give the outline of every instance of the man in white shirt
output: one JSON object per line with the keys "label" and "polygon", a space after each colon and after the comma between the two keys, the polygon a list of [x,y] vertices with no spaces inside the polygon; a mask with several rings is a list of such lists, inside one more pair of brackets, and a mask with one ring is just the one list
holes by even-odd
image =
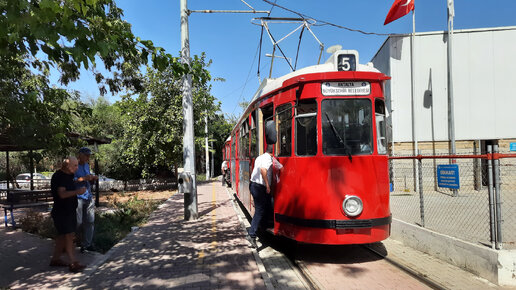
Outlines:
{"label": "man in white shirt", "polygon": [[228,162],[225,160],[224,160],[221,165],[222,177],[222,185],[224,185],[226,181],[226,176],[228,168]]}
{"label": "man in white shirt", "polygon": [[251,224],[249,235],[252,241],[253,246],[255,247],[256,233],[261,222],[271,205],[270,201],[271,185],[272,181],[273,167],[278,170],[282,171],[283,167],[274,157],[272,151],[273,145],[268,145],[265,153],[256,158],[250,180],[250,192],[254,199],[255,211]]}

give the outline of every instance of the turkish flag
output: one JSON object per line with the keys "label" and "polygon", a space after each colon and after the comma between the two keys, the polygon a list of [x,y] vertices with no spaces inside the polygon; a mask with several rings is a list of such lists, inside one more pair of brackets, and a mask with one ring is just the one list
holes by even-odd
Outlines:
{"label": "turkish flag", "polygon": [[395,0],[385,20],[384,25],[385,25],[395,20],[404,16],[414,9],[414,0]]}

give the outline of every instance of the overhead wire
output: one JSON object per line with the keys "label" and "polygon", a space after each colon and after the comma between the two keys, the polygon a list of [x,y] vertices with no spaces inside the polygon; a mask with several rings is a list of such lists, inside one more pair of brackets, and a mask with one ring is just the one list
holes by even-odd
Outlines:
{"label": "overhead wire", "polygon": [[260,46],[261,45],[259,45],[254,56],[252,63],[245,81],[240,95],[237,102],[236,102],[235,106],[232,111],[231,113],[232,115],[237,107],[238,107],[241,100],[246,86],[249,80],[249,77],[253,68]]}
{"label": "overhead wire", "polygon": [[[263,25],[262,27],[260,41],[252,63],[245,82],[242,88],[242,91],[237,102],[236,102],[235,106],[232,111],[231,114],[232,115],[237,107],[238,107],[243,95],[246,86],[249,80],[249,77],[255,62],[257,54],[259,55],[259,59],[257,67],[257,75],[259,78],[260,74],[261,54],[262,43],[263,31]],[[276,4],[277,0],[275,0],[270,10],[269,11],[268,16],[269,16]],[[236,88],[233,92],[237,90]]]}
{"label": "overhead wire", "polygon": [[[312,19],[319,23],[324,23],[323,24],[323,25],[327,25],[350,31],[355,32],[361,33],[367,35],[388,36],[392,34],[369,32],[367,32],[362,30],[356,29],[351,28],[336,24],[315,18],[310,16],[293,10],[277,4],[275,0],[273,4],[272,2],[268,0],[261,0],[269,4],[279,8],[295,14],[301,17],[302,18],[308,19]],[[318,25],[315,26],[323,26],[320,24]]]}

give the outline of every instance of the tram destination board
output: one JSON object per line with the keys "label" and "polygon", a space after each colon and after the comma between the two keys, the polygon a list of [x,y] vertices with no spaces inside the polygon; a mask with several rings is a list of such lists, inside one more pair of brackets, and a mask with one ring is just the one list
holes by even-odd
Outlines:
{"label": "tram destination board", "polygon": [[327,96],[340,96],[361,95],[369,95],[371,91],[371,87],[369,82],[323,82],[321,86],[322,95]]}
{"label": "tram destination board", "polygon": [[445,188],[458,189],[460,188],[459,169],[458,165],[456,164],[449,164],[447,165],[437,165],[437,170],[438,186],[441,187]]}

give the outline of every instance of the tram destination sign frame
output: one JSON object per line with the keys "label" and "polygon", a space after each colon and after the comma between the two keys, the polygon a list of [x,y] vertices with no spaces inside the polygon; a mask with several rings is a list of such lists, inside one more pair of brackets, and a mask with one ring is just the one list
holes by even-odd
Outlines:
{"label": "tram destination sign frame", "polygon": [[370,82],[360,81],[349,81],[347,82],[323,82],[321,85],[321,91],[323,96],[351,96],[358,95],[363,96],[370,95],[371,91],[371,86]]}

